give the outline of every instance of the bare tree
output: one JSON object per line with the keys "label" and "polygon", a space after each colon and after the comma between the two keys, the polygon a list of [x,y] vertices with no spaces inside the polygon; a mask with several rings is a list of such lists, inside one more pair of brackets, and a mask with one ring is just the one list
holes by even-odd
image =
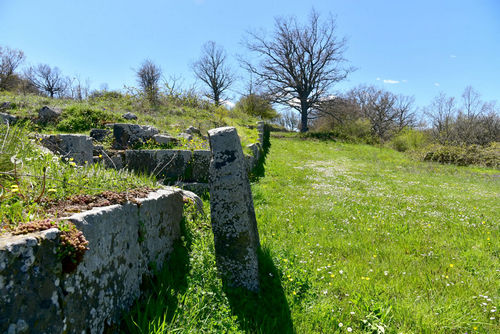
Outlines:
{"label": "bare tree", "polygon": [[23,51],[0,46],[0,91],[3,90],[11,89],[16,81],[15,72],[19,65],[24,61],[25,57]]}
{"label": "bare tree", "polygon": [[357,114],[369,120],[372,128],[372,132],[379,138],[383,140],[387,140],[395,133],[399,132],[405,127],[415,125],[416,121],[413,106],[414,98],[409,96],[397,95],[387,91],[370,86],[360,86],[353,89],[347,93],[347,98],[350,103],[358,108]]}
{"label": "bare tree", "polygon": [[281,18],[276,18],[274,32],[270,40],[258,33],[250,32],[245,44],[248,49],[259,57],[259,63],[255,65],[245,59],[240,59],[244,67],[257,78],[257,83],[264,86],[275,102],[289,106],[299,111],[301,118],[301,132],[308,132],[308,118],[310,110],[315,107],[322,98],[328,95],[328,91],[333,84],[344,79],[353,68],[343,68],[342,64],[346,61],[343,56],[346,45],[346,38],[338,39],[336,32],[336,23],[331,14],[326,21],[320,23],[319,14],[313,9],[305,26],[300,24],[295,17]]}
{"label": "bare tree", "polygon": [[42,92],[46,94],[52,98],[56,96],[62,96],[69,84],[69,79],[62,74],[58,67],[51,68],[49,65],[43,64],[36,65],[38,66],[28,68],[25,74],[26,78],[32,85],[36,87]]}
{"label": "bare tree", "polygon": [[434,98],[430,105],[424,109],[424,113],[430,120],[434,137],[442,144],[448,143],[452,138],[452,131],[457,110],[454,97],[447,97],[442,91],[438,96]]}
{"label": "bare tree", "polygon": [[159,83],[162,73],[161,68],[148,59],[147,58],[136,72],[137,80],[140,87],[142,91],[145,95],[147,99],[152,105],[156,105],[158,101],[159,87]]}
{"label": "bare tree", "polygon": [[203,45],[200,59],[192,64],[192,68],[197,78],[207,85],[208,89],[204,95],[213,101],[215,105],[219,106],[224,97],[224,92],[235,82],[235,76],[230,68],[227,64],[227,56],[225,51],[222,47],[217,45],[212,40]]}
{"label": "bare tree", "polygon": [[81,100],[79,101],[86,99],[90,94],[90,81],[88,78],[84,81],[82,81],[81,76],[77,75],[70,80],[69,81],[68,89],[69,91],[70,97],[74,99]]}

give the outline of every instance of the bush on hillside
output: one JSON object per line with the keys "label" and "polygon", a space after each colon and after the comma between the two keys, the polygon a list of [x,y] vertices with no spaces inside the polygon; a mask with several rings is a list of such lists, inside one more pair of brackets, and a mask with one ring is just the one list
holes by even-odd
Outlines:
{"label": "bush on hillside", "polygon": [[455,164],[460,166],[475,165],[480,165],[497,168],[500,168],[500,143],[497,142],[485,147],[478,145],[461,146],[443,145],[433,145],[424,150],[423,159],[425,161],[433,161],[445,164]]}
{"label": "bush on hillside", "polygon": [[109,123],[117,120],[119,117],[110,111],[104,109],[94,108],[84,105],[74,105],[65,109],[62,114],[61,121],[56,125],[57,130],[69,132],[78,132],[87,131],[93,128],[103,128],[106,123]]}
{"label": "bush on hillside", "polygon": [[321,140],[336,140],[353,143],[378,144],[378,138],[372,135],[371,127],[371,123],[366,119],[361,118],[338,126],[329,131],[319,131],[309,132],[301,135],[306,138],[313,138]]}
{"label": "bush on hillside", "polygon": [[400,152],[404,152],[410,150],[420,149],[429,143],[430,139],[428,135],[422,131],[417,130],[410,128],[406,128],[402,131],[391,140],[390,145],[391,147]]}

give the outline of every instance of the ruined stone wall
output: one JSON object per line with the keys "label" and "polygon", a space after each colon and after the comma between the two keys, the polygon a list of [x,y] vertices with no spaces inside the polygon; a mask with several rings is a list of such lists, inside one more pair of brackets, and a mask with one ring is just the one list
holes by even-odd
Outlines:
{"label": "ruined stone wall", "polygon": [[88,250],[74,272],[70,273],[63,273],[61,263],[56,254],[59,241],[59,231],[54,229],[23,235],[4,235],[0,237],[0,333],[102,333],[105,325],[118,322],[122,312],[128,309],[139,295],[143,275],[151,273],[152,266],[160,269],[173,249],[174,241],[180,237],[180,223],[183,212],[183,200],[181,191],[175,188],[166,188],[152,193],[146,198],[137,200],[139,204],[130,203],[98,208],[74,215],[68,218],[82,231],[89,242]]}

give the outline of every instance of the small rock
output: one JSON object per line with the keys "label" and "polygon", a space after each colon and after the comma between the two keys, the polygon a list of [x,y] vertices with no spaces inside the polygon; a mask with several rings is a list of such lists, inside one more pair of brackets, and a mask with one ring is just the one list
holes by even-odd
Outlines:
{"label": "small rock", "polygon": [[134,114],[130,112],[128,112],[122,116],[124,119],[131,120],[136,120],[138,117]]}
{"label": "small rock", "polygon": [[186,133],[181,133],[177,136],[180,138],[182,138],[188,141],[191,141],[193,138],[194,137],[190,134]]}
{"label": "small rock", "polygon": [[1,112],[0,113],[0,124],[12,124],[16,123],[18,119],[16,116]]}
{"label": "small rock", "polygon": [[198,128],[191,126],[185,130],[185,133],[193,135],[203,136],[201,134],[201,132]]}
{"label": "small rock", "polygon": [[154,135],[153,138],[157,144],[164,145],[175,145],[178,143],[178,139],[174,137],[168,135],[162,134],[156,134],[158,135]]}
{"label": "small rock", "polygon": [[43,123],[47,123],[56,121],[60,116],[62,112],[61,113],[61,109],[57,108],[51,108],[47,106],[43,106],[38,112],[38,118],[39,122]]}

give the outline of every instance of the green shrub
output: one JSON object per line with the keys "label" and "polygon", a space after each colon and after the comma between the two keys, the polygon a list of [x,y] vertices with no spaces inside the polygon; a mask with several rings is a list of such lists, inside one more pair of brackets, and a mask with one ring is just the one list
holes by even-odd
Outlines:
{"label": "green shrub", "polygon": [[84,105],[74,105],[65,109],[62,114],[61,121],[56,125],[57,130],[71,132],[78,132],[87,131],[93,128],[102,128],[107,123],[117,120],[117,116],[111,112],[104,109],[95,108]]}
{"label": "green shrub", "polygon": [[377,144],[379,139],[372,135],[370,120],[360,118],[353,121],[347,122],[341,125],[337,125],[336,127],[329,131],[324,131],[310,132],[300,135],[309,138],[313,138],[321,140],[338,140],[346,142],[356,143]]}
{"label": "green shrub", "polygon": [[462,146],[442,145],[432,145],[425,149],[422,156],[424,161],[433,161],[445,164],[453,164],[461,166],[474,165],[480,165],[497,168],[500,168],[500,143],[493,143],[488,146],[484,147],[477,145]]}
{"label": "green shrub", "polygon": [[413,150],[421,148],[428,144],[429,140],[428,136],[424,132],[409,128],[405,128],[404,130],[399,133],[390,141],[390,146],[396,150],[402,152],[413,149]]}

